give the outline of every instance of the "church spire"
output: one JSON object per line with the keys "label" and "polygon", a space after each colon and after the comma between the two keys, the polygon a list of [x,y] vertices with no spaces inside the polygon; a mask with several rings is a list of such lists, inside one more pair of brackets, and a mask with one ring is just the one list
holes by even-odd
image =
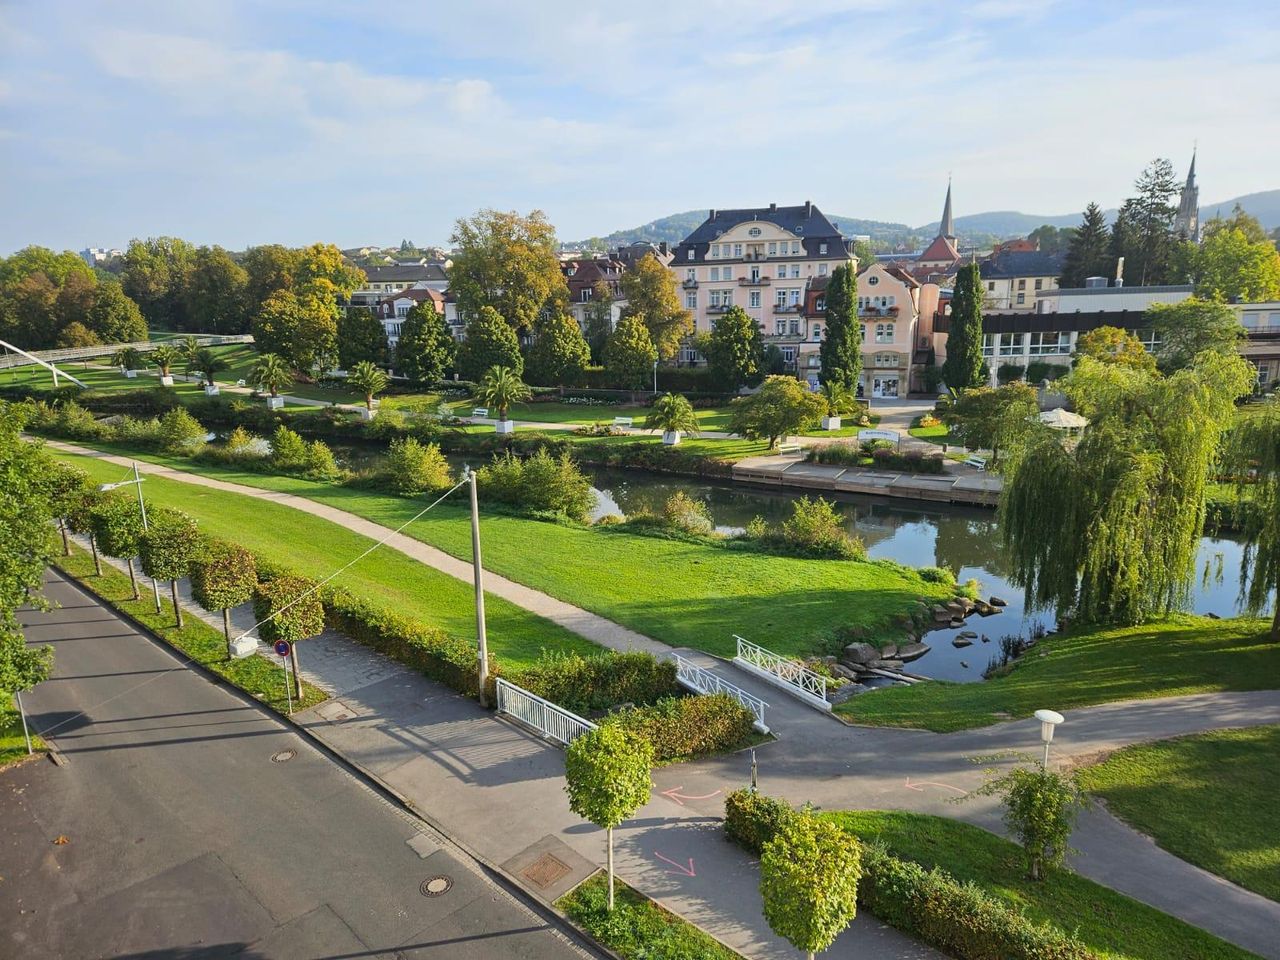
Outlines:
{"label": "church spire", "polygon": [[1193,154],[1185,183],[1181,191],[1179,205],[1174,224],[1174,232],[1184,239],[1199,242],[1198,197],[1198,186],[1195,181],[1195,167],[1197,150],[1193,147]]}
{"label": "church spire", "polygon": [[949,177],[944,208],[940,225],[939,236],[952,240],[955,240],[955,234],[952,210],[951,182]]}

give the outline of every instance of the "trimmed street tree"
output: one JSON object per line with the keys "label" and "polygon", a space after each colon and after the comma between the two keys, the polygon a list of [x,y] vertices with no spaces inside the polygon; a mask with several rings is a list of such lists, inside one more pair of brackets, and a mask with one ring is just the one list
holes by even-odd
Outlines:
{"label": "trimmed street tree", "polygon": [[143,571],[154,579],[169,580],[176,624],[180,629],[183,625],[183,617],[177,589],[177,580],[187,576],[198,549],[198,532],[196,522],[185,513],[162,507],[149,516],[149,529],[143,533],[139,545]]}
{"label": "trimmed street tree", "polygon": [[608,910],[614,908],[613,830],[648,801],[652,787],[650,772],[653,764],[653,746],[647,739],[613,724],[606,723],[581,736],[568,745],[565,752],[566,792],[573,812],[606,831],[608,887]]}
{"label": "trimmed street tree", "polygon": [[64,556],[70,555],[70,546],[68,538],[69,518],[80,509],[82,504],[93,489],[87,474],[82,470],[58,461],[52,461],[48,480],[48,488],[51,512],[57,519],[61,536]]}
{"label": "trimmed street tree", "polygon": [[765,917],[774,933],[786,939],[813,960],[814,954],[827,949],[856,915],[857,885],[861,875],[861,851],[857,840],[834,824],[820,819],[805,810],[784,818],[773,838],[764,845],[760,861],[760,887]]}
{"label": "trimmed street tree", "polygon": [[942,368],[942,377],[947,386],[957,392],[987,383],[986,365],[982,355],[983,334],[981,309],[983,294],[978,264],[970,264],[961,267],[957,274],[951,306],[950,327],[946,348],[947,355]]}
{"label": "trimmed street tree", "polygon": [[0,692],[13,695],[20,712],[28,753],[33,751],[20,693],[28,691],[48,678],[51,673],[53,664],[53,646],[28,647],[22,632],[0,625]]}
{"label": "trimmed street tree", "polygon": [[[567,305],[568,291],[561,268],[555,231],[542,211],[534,210],[528,215],[485,209],[471,217],[457,220],[450,240],[454,247],[449,272],[450,289],[456,297],[460,315],[474,318],[485,308],[492,308],[516,330],[528,330],[544,309],[561,310]],[[475,362],[475,375],[495,364],[515,366],[509,359],[489,357]]]}
{"label": "trimmed street tree", "polygon": [[712,323],[712,330],[706,341],[705,353],[712,376],[720,387],[729,392],[736,392],[741,386],[758,384],[764,376],[764,343],[758,323],[748,315],[743,308],[735,306],[715,317]]}
{"label": "trimmed street tree", "polygon": [[1094,276],[1111,277],[1116,259],[1111,251],[1110,235],[1102,209],[1095,203],[1090,202],[1085,210],[1082,221],[1072,237],[1065,256],[1060,286],[1066,288],[1082,288],[1087,277]]}
{"label": "trimmed street tree", "polygon": [[814,428],[827,410],[827,401],[822,395],[809,391],[806,386],[792,376],[768,376],[757,394],[733,399],[730,408],[729,431],[753,440],[767,438],[771,450],[779,440],[792,433]]}
{"label": "trimmed street tree", "polygon": [[534,341],[529,351],[525,373],[531,382],[544,386],[574,386],[579,384],[591,358],[591,351],[576,321],[570,315],[558,313],[540,317],[534,322]]}
{"label": "trimmed street tree", "polygon": [[429,301],[410,308],[402,324],[400,336],[395,347],[394,366],[401,374],[418,383],[432,383],[443,378],[445,371],[454,361],[458,345],[449,332],[443,317]]}
{"label": "trimmed street tree", "polygon": [[296,643],[319,634],[325,629],[325,614],[321,596],[314,581],[303,577],[286,575],[258,584],[254,590],[253,603],[255,620],[259,621],[259,637],[270,646],[281,640],[290,642],[296,696],[301,698],[303,694]]}
{"label": "trimmed street tree", "polygon": [[279,397],[279,391],[293,385],[294,375],[284,358],[277,354],[268,352],[262,355],[249,373],[249,382],[260,391],[266,389],[272,398]]}
{"label": "trimmed street tree", "polygon": [[203,608],[211,612],[222,612],[224,632],[230,657],[230,630],[229,609],[250,600],[257,585],[256,562],[252,552],[238,545],[212,539],[204,544],[192,560],[189,573],[193,597]]}
{"label": "trimmed street tree", "polygon": [[658,358],[658,351],[642,318],[630,313],[620,319],[615,330],[606,343],[603,353],[604,368],[609,377],[623,389],[644,390],[651,382],[654,365]]}
{"label": "trimmed street tree", "polygon": [[621,298],[627,301],[623,314],[641,317],[662,360],[669,360],[677,355],[682,339],[693,332],[693,316],[682,304],[675,275],[652,254],[648,253],[631,268],[623,272],[619,281]]}
{"label": "trimmed street tree", "polygon": [[999,796],[1004,808],[1003,821],[1023,848],[1027,860],[1028,878],[1034,881],[1044,881],[1046,869],[1060,867],[1069,851],[1068,843],[1078,812],[1088,805],[1088,798],[1075,773],[1066,774],[1049,771],[1038,763],[1032,768],[1018,767],[1001,776],[991,778],[970,796]]}
{"label": "trimmed street tree", "polygon": [[118,495],[101,497],[91,511],[90,518],[93,534],[99,549],[107,556],[126,560],[132,588],[132,599],[138,601],[139,595],[133,559],[139,552],[144,526],[138,503],[133,498]]}
{"label": "trimmed street tree", "polygon": [[484,306],[467,321],[465,339],[458,349],[456,368],[464,379],[478,381],[485,372],[495,366],[511,368],[518,377],[523,371],[524,362],[514,328],[492,307]]}
{"label": "trimmed street tree", "polygon": [[389,378],[386,373],[367,360],[362,360],[354,365],[348,372],[347,383],[365,396],[366,409],[372,411],[372,404],[376,395],[386,389],[389,383]]}
{"label": "trimmed street tree", "polygon": [[1176,304],[1152,304],[1144,315],[1162,343],[1155,357],[1160,370],[1167,373],[1190,367],[1201,352],[1210,351],[1223,355],[1235,355],[1238,343],[1246,336],[1245,330],[1234,312],[1225,304],[1203,300],[1193,297]]}
{"label": "trimmed street tree", "polygon": [[820,347],[820,381],[823,385],[836,384],[856,393],[862,370],[861,337],[861,325],[857,316],[858,299],[855,268],[850,263],[836,268],[828,280],[825,294],[826,316],[826,327]]}
{"label": "trimmed street tree", "polygon": [[673,443],[678,443],[681,434],[695,436],[699,433],[699,422],[690,401],[681,394],[668,393],[656,399],[645,421],[645,430],[660,430],[665,434],[673,435]]}
{"label": "trimmed street tree", "polygon": [[474,397],[483,405],[497,410],[499,420],[505,422],[508,418],[509,409],[514,404],[526,401],[532,395],[529,387],[521,380],[517,371],[509,367],[494,366],[489,369],[477,385]]}
{"label": "trimmed street tree", "polygon": [[[1242,516],[1245,545],[1241,569],[1243,595],[1249,614],[1256,616],[1262,614],[1278,595],[1280,584],[1280,406],[1272,399],[1259,414],[1240,419],[1232,431],[1226,461],[1236,479],[1238,496],[1237,511]],[[1275,601],[1271,630],[1271,640],[1280,640],[1280,601]]]}
{"label": "trimmed street tree", "polygon": [[339,315],[337,323],[337,339],[338,361],[342,369],[349,371],[359,362],[367,361],[376,365],[386,365],[388,358],[388,344],[386,330],[381,320],[367,307],[350,307]]}

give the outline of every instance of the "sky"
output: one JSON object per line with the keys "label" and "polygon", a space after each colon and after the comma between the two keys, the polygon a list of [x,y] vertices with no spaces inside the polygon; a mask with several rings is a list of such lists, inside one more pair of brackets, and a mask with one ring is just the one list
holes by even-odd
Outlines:
{"label": "sky", "polygon": [[0,0],[0,254],[34,243],[60,248],[123,247],[131,238],[166,234],[237,250],[255,243],[446,244],[454,221],[483,208],[545,210],[565,241],[600,235],[686,209],[814,202],[830,213],[919,225],[938,219],[948,176],[954,180],[955,214],[1012,209],[1047,215],[1118,204],[1145,163],[1164,155],[1182,175],[1196,142],[1202,202],[1280,187],[1280,22],[1263,2],[972,0],[917,6],[884,0],[658,0],[629,4],[420,0],[243,2]]}

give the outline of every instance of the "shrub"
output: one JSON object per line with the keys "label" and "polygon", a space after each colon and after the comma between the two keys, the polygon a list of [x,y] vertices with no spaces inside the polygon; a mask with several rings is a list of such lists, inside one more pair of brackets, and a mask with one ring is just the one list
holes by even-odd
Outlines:
{"label": "shrub", "polygon": [[451,481],[450,468],[438,445],[421,443],[412,436],[391,441],[384,463],[383,481],[399,494],[413,494],[442,489],[449,486]]}
{"label": "shrub", "polygon": [[872,454],[873,466],[880,469],[904,472],[935,474],[942,474],[944,470],[944,462],[942,456],[935,454],[927,455],[918,450],[910,450],[900,453],[892,449],[877,449]]}
{"label": "shrub", "polygon": [[781,537],[791,548],[808,555],[823,556],[840,559],[858,558],[865,555],[865,549],[860,541],[851,536],[843,527],[843,518],[832,503],[821,497],[802,497],[793,503],[793,515],[782,524]]}
{"label": "shrub", "polygon": [[225,456],[233,460],[263,460],[270,456],[272,452],[271,444],[264,438],[254,435],[241,426],[236,426],[227,438],[223,451]]}
{"label": "shrub", "polygon": [[166,413],[160,418],[157,439],[160,449],[167,453],[185,455],[197,453],[204,446],[207,431],[185,407],[178,406]]}
{"label": "shrub", "polygon": [[306,444],[305,460],[303,468],[304,475],[310,479],[321,480],[335,480],[342,474],[331,449],[323,441],[314,440]]}
{"label": "shrub", "polygon": [[1002,363],[997,368],[997,379],[1000,384],[1005,384],[1024,379],[1025,373],[1024,369],[1020,364],[1010,363]]}
{"label": "shrub", "polygon": [[715,529],[706,504],[689,496],[682,491],[677,491],[664,503],[663,516],[666,523],[686,533],[705,536],[711,534]]}
{"label": "shrub", "polygon": [[810,447],[806,455],[807,461],[812,463],[849,466],[856,466],[861,465],[866,456],[861,447],[846,443],[830,443]]}
{"label": "shrub", "polygon": [[767,842],[773,838],[785,820],[795,812],[785,801],[745,789],[739,789],[729,794],[725,800],[725,831],[728,838],[754,854],[759,854]]}
{"label": "shrub", "polygon": [[319,593],[313,590],[315,582],[307,578],[287,574],[259,584],[254,591],[253,604],[255,619],[260,621],[259,636],[270,645],[282,639],[292,643],[320,634],[325,626],[325,611]]}
{"label": "shrub", "polygon": [[706,696],[670,697],[660,700],[655,704],[613,714],[604,722],[618,725],[643,737],[653,745],[655,762],[668,762],[731,749],[741,745],[753,732],[754,715],[735,699],[724,693]]}
{"label": "shrub", "polygon": [[304,469],[307,462],[307,445],[300,435],[282,424],[276,428],[271,441],[271,462],[273,467],[282,471]]}
{"label": "shrub", "polygon": [[1054,381],[1068,373],[1070,368],[1064,365],[1054,364],[1042,361],[1034,361],[1028,364],[1026,371],[1026,380],[1032,384],[1038,384],[1045,380]]}
{"label": "shrub", "polygon": [[99,423],[89,411],[72,400],[59,406],[51,421],[47,421],[49,430],[56,435],[71,439],[94,440],[103,438],[109,431],[105,425]]}
{"label": "shrub", "polygon": [[548,700],[574,712],[583,713],[611,708],[624,703],[647,705],[679,693],[674,661],[658,659],[648,652],[631,651],[622,653],[605,653],[594,656],[555,652],[545,654],[532,666],[520,672],[513,682]]}
{"label": "shrub", "polygon": [[941,421],[931,413],[926,413],[917,418],[917,427],[925,428],[936,427],[941,425]]}
{"label": "shrub", "polygon": [[490,465],[479,469],[477,481],[480,490],[487,498],[533,511],[545,511],[564,515],[577,520],[585,520],[594,504],[594,495],[591,491],[590,482],[567,452],[555,459],[543,449],[523,459],[518,458],[509,451],[502,456],[496,455]]}
{"label": "shrub", "polygon": [[157,418],[143,419],[138,419],[128,416],[122,416],[110,431],[110,439],[121,443],[151,448],[160,447],[160,422]]}

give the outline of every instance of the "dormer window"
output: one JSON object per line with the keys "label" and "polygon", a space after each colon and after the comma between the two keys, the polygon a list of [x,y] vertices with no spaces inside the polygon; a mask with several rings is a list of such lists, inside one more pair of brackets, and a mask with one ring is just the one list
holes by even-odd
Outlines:
{"label": "dormer window", "polygon": [[747,234],[751,237],[759,237],[763,231],[758,227],[751,227]]}

